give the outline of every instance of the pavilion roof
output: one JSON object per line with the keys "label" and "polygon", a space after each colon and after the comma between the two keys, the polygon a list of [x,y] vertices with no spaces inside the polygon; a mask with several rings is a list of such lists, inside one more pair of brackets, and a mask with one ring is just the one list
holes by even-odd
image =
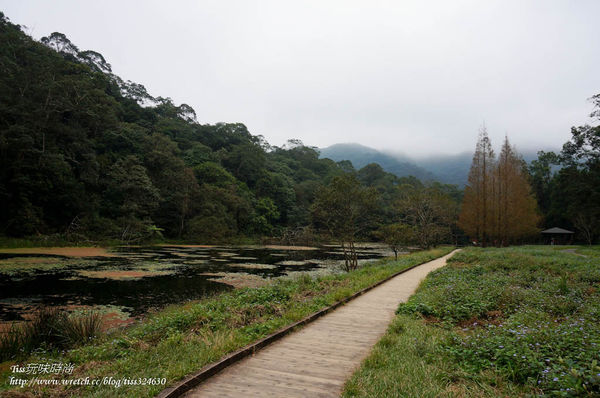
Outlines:
{"label": "pavilion roof", "polygon": [[548,229],[540,232],[543,234],[572,234],[575,232],[571,231],[557,227],[555,227]]}

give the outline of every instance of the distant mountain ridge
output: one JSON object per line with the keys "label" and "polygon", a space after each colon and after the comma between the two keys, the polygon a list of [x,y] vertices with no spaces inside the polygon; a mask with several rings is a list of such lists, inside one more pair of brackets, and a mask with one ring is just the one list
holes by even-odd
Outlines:
{"label": "distant mountain ridge", "polygon": [[326,148],[319,149],[321,158],[328,158],[338,162],[344,160],[350,160],[355,168],[359,169],[371,163],[377,163],[386,171],[394,174],[400,177],[409,176],[413,176],[418,178],[423,181],[436,180],[441,180],[432,173],[410,161],[401,159],[396,156],[384,153],[375,149],[354,143],[344,143],[340,144],[335,144]]}
{"label": "distant mountain ridge", "polygon": [[469,152],[466,152],[454,155],[436,155],[412,160],[421,167],[433,173],[439,177],[439,181],[444,183],[457,185],[461,187],[467,184],[470,167],[472,162],[473,153]]}
{"label": "distant mountain ridge", "polygon": [[[386,171],[401,177],[412,175],[423,181],[437,180],[444,183],[457,185],[461,187],[467,184],[469,172],[473,156],[472,152],[465,152],[454,155],[433,155],[420,158],[410,158],[405,155],[387,153],[355,143],[342,143],[319,149],[321,158],[329,158],[337,162],[344,160],[350,160],[355,168],[359,169],[370,163],[377,163]],[[528,164],[537,157],[537,151],[529,150],[520,152]]]}

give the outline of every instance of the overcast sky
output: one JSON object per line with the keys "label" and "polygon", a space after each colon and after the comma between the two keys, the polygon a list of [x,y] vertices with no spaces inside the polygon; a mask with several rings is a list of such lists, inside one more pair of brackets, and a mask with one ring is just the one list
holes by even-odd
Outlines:
{"label": "overcast sky", "polygon": [[177,103],[187,103],[196,110],[200,123],[244,122],[253,134],[263,134],[271,144],[281,145],[289,138],[300,138],[305,144],[322,147],[341,142],[356,142],[373,147],[412,155],[469,151],[474,147],[478,129],[484,120],[496,147],[505,133],[521,149],[560,147],[570,136],[570,126],[587,122],[592,108],[588,98],[600,92],[600,0],[436,1],[223,1],[58,1],[0,0],[0,9],[15,23],[27,26],[27,33],[38,39],[55,31],[64,33],[81,49],[101,52],[119,76],[144,84],[153,96],[169,96]]}

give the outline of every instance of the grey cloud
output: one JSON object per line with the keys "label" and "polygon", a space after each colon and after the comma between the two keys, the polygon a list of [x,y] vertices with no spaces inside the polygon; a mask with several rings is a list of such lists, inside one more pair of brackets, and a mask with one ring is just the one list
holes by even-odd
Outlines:
{"label": "grey cloud", "polygon": [[57,30],[65,34],[82,49],[94,49],[105,56],[115,73],[145,85],[152,94],[171,97],[177,102],[186,102],[196,109],[200,123],[213,123],[221,121],[244,122],[254,134],[262,134],[272,143],[279,146],[289,138],[299,138],[309,145],[324,146],[339,142],[356,142],[377,148],[414,154],[459,152],[473,148],[479,125],[484,121],[497,145],[505,132],[521,148],[558,147],[569,138],[570,126],[587,122],[590,105],[586,99],[600,92],[599,60],[600,1],[333,1],[315,2],[249,1],[98,2],[40,1],[0,1],[0,7],[13,22],[26,25],[36,39]]}

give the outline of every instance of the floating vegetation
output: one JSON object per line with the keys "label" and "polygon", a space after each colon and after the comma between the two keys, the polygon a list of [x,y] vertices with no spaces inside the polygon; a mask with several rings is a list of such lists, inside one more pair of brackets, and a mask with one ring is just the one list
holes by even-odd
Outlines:
{"label": "floating vegetation", "polygon": [[83,277],[90,278],[99,278],[119,280],[136,279],[155,276],[168,275],[172,273],[168,271],[156,271],[122,270],[113,270],[95,271],[91,271],[82,270],[76,272]]}
{"label": "floating vegetation", "polygon": [[145,260],[149,258],[152,258],[156,256],[156,254],[146,253],[140,253],[138,254],[132,255],[128,254],[124,254],[123,257],[124,257],[131,260],[139,260],[137,259]]}
{"label": "floating vegetation", "polygon": [[194,260],[188,260],[184,263],[186,264],[191,265],[205,264],[208,263],[208,260],[200,259],[196,259]]}
{"label": "floating vegetation", "polygon": [[235,268],[256,269],[277,269],[277,266],[273,264],[248,263],[231,263],[233,264],[229,264],[229,266]]}
{"label": "floating vegetation", "polygon": [[274,245],[268,245],[264,248],[275,250],[289,250],[308,251],[319,250],[319,249],[315,247],[303,246],[294,246]]}
{"label": "floating vegetation", "polygon": [[336,267],[340,264],[339,260],[329,259],[314,259],[316,260],[311,260],[311,262],[320,266],[330,268]]}
{"label": "floating vegetation", "polygon": [[290,266],[300,266],[305,265],[308,263],[305,261],[288,260],[284,260],[286,261],[283,261],[276,263],[277,265]]}
{"label": "floating vegetation", "polygon": [[0,276],[3,275],[10,277],[25,277],[41,273],[45,273],[76,268],[87,268],[96,266],[98,262],[94,260],[74,259],[46,256],[48,257],[32,257],[24,256],[22,257],[12,257],[4,259],[0,259]]}
{"label": "floating vegetation", "polygon": [[13,257],[6,259],[0,259],[0,266],[14,264],[20,265],[35,264],[40,264],[55,263],[57,258],[49,257]]}
{"label": "floating vegetation", "polygon": [[177,257],[181,257],[185,258],[192,257],[196,257],[196,254],[190,253],[181,252],[177,252],[174,251],[170,253]]}
{"label": "floating vegetation", "polygon": [[205,273],[201,275],[210,276],[209,280],[227,284],[236,288],[251,287],[258,287],[266,285],[270,280],[256,275],[240,272],[232,273],[220,272],[218,273]]}
{"label": "floating vegetation", "polygon": [[182,263],[168,262],[158,262],[145,262],[138,264],[133,265],[132,269],[136,270],[152,272],[164,271],[169,270],[174,272],[178,267],[185,267],[187,260],[185,263],[181,262]]}

